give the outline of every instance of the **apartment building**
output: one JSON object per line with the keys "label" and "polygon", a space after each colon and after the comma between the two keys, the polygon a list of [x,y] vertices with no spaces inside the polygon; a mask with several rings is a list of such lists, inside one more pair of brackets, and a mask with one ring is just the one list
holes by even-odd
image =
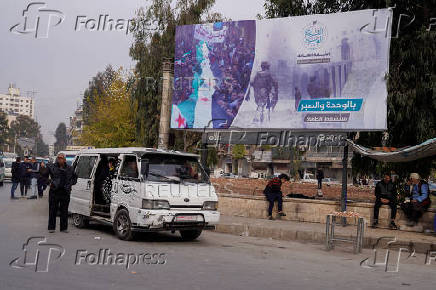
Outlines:
{"label": "apartment building", "polygon": [[15,119],[19,115],[23,115],[28,116],[34,120],[35,115],[34,100],[30,97],[20,95],[20,89],[16,88],[14,84],[10,84],[8,90],[8,94],[0,94],[0,110],[4,112],[8,115],[8,119],[11,120]]}

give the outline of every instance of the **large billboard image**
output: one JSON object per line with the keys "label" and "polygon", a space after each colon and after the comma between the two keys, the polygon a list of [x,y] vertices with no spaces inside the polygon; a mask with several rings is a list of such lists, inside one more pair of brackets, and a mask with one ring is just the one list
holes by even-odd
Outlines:
{"label": "large billboard image", "polygon": [[233,128],[256,129],[291,129],[386,130],[387,100],[386,76],[388,72],[392,11],[388,9],[380,9],[321,15],[313,15],[285,18],[228,22],[180,26],[176,30],[175,68],[171,123],[172,128],[202,129],[207,128],[222,129]]}

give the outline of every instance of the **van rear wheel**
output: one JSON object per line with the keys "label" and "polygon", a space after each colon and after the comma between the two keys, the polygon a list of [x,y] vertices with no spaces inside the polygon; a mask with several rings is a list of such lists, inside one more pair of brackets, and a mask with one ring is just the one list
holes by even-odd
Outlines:
{"label": "van rear wheel", "polygon": [[84,228],[88,226],[89,226],[89,221],[85,216],[78,214],[74,214],[72,215],[73,225],[76,226],[78,228]]}
{"label": "van rear wheel", "polygon": [[181,230],[180,232],[182,239],[182,240],[187,241],[191,241],[196,239],[201,235],[202,231],[203,230]]}
{"label": "van rear wheel", "polygon": [[120,209],[116,214],[114,219],[113,228],[114,231],[120,240],[131,240],[133,237],[133,235],[131,223],[128,212],[126,209]]}

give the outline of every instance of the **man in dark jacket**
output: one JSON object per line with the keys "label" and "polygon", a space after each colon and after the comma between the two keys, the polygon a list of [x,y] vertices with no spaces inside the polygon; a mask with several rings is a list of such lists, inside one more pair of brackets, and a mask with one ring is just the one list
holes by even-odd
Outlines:
{"label": "man in dark jacket", "polygon": [[318,168],[316,172],[316,178],[318,182],[318,189],[322,189],[322,181],[324,178],[324,173],[322,169],[320,168]]}
{"label": "man in dark jacket", "polygon": [[283,203],[281,187],[284,182],[289,181],[289,177],[285,174],[281,174],[277,177],[275,177],[269,181],[267,185],[264,190],[264,193],[269,203],[268,210],[268,219],[272,220],[273,219],[272,215],[272,211],[274,206],[274,203],[277,199],[278,207],[278,215],[281,216],[286,216],[286,215],[282,210]]}
{"label": "man in dark jacket", "polygon": [[19,157],[17,157],[15,162],[12,163],[11,170],[12,177],[11,179],[12,183],[11,192],[11,199],[17,199],[15,196],[15,192],[19,184],[21,179],[21,175],[20,168],[21,158]]}
{"label": "man in dark jacket", "polygon": [[43,197],[43,193],[47,186],[49,181],[49,170],[47,166],[46,167],[45,162],[42,161],[40,164],[39,172],[39,176],[37,182],[38,191],[38,195],[39,197]]}
{"label": "man in dark jacket", "polygon": [[49,214],[48,229],[50,233],[54,233],[56,226],[56,215],[59,207],[60,213],[60,231],[67,233],[68,231],[68,209],[70,198],[71,188],[73,184],[73,168],[66,163],[66,159],[64,154],[60,153],[57,157],[56,163],[47,165],[52,182],[51,180],[49,195]]}
{"label": "man in dark jacket", "polygon": [[391,178],[389,173],[385,173],[382,181],[378,182],[375,189],[375,193],[376,199],[374,207],[374,219],[372,227],[374,228],[377,227],[378,223],[379,210],[381,205],[385,204],[389,206],[391,210],[391,221],[389,227],[392,229],[399,229],[395,223],[395,219],[397,210],[397,193],[396,186],[392,183]]}
{"label": "man in dark jacket", "polygon": [[20,188],[21,196],[27,196],[27,192],[30,187],[31,178],[32,166],[27,156],[24,157],[24,162],[20,163],[19,172],[20,170]]}

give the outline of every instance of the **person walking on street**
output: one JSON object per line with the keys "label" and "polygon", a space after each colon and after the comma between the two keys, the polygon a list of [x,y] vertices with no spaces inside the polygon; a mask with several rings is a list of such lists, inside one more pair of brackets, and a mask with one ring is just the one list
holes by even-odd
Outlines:
{"label": "person walking on street", "polygon": [[395,219],[397,210],[397,192],[395,184],[391,181],[391,177],[389,173],[385,173],[383,181],[378,182],[375,189],[375,193],[376,199],[374,207],[374,218],[372,226],[374,228],[376,228],[378,224],[379,210],[382,204],[388,205],[391,210],[391,221],[389,227],[396,230],[399,229],[395,223]]}
{"label": "person walking on street", "polygon": [[39,176],[37,182],[38,191],[38,195],[39,197],[43,197],[43,193],[47,187],[47,186],[49,182],[49,169],[45,166],[45,162],[42,161],[40,164],[39,172]]}
{"label": "person walking on street", "polygon": [[324,173],[322,169],[320,168],[318,168],[316,172],[316,178],[318,182],[318,189],[322,190],[322,181],[324,178]]}
{"label": "person walking on street", "polygon": [[281,190],[281,187],[283,183],[290,180],[290,178],[285,174],[281,174],[277,177],[275,177],[269,181],[267,185],[264,190],[264,194],[266,197],[269,203],[268,210],[268,219],[273,221],[272,212],[274,205],[274,203],[277,199],[278,207],[278,214],[281,218],[281,216],[286,216],[286,215],[283,211],[283,194]]}
{"label": "person walking on street", "polygon": [[28,199],[37,199],[37,182],[39,178],[39,164],[36,159],[35,157],[32,157],[31,163],[32,167],[30,181],[31,179],[31,186],[32,196],[28,197]]}
{"label": "person walking on street", "polygon": [[73,168],[66,163],[66,159],[64,154],[60,153],[57,157],[55,164],[48,164],[49,174],[51,178],[51,183],[49,193],[49,211],[48,230],[51,234],[55,231],[56,225],[56,215],[59,208],[60,211],[60,231],[67,233],[68,231],[68,208],[70,200],[71,189],[73,182]]}
{"label": "person walking on street", "polygon": [[11,192],[11,199],[17,199],[15,196],[15,192],[17,188],[20,183],[21,177],[20,167],[21,159],[20,157],[17,157],[15,162],[12,163],[11,170],[12,177],[11,178],[12,183]]}
{"label": "person walking on street", "polygon": [[32,166],[29,161],[28,157],[26,155],[24,158],[24,162],[20,163],[19,172],[20,170],[20,178],[21,176],[20,183],[20,192],[22,197],[27,196],[27,192],[30,186],[30,182]]}

